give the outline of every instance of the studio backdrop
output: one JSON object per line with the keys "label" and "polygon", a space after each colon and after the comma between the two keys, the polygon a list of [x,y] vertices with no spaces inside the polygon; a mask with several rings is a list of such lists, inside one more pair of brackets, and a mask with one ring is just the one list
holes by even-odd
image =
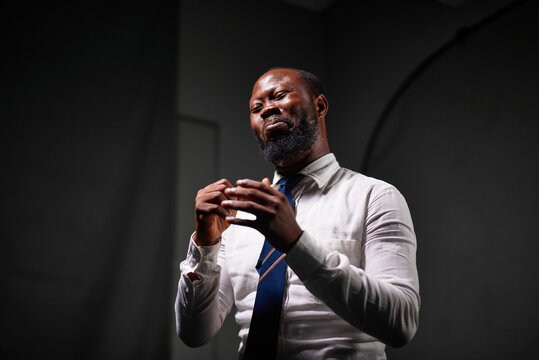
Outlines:
{"label": "studio backdrop", "polygon": [[174,112],[174,98],[176,58],[177,8],[176,1],[142,1],[43,2],[2,5],[3,41],[0,112],[1,122],[1,278],[2,290],[0,311],[1,359],[166,359],[169,352],[172,312],[170,263],[172,243],[176,134]]}

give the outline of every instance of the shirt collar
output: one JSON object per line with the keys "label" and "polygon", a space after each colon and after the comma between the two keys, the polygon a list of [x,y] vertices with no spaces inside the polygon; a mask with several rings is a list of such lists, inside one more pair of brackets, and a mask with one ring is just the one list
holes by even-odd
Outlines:
{"label": "shirt collar", "polygon": [[[306,167],[302,169],[299,173],[311,178],[315,181],[317,185],[320,189],[324,187],[329,181],[334,174],[341,168],[335,157],[334,153],[329,153],[308,164]],[[273,179],[273,185],[277,184],[284,176],[276,171],[275,171]]]}

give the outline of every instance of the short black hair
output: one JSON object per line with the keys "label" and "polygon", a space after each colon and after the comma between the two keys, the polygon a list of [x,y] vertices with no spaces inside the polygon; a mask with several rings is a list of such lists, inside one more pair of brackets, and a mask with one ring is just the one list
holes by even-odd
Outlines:
{"label": "short black hair", "polygon": [[325,94],[320,80],[317,76],[310,72],[304,70],[291,67],[276,66],[269,69],[268,71],[279,69],[286,69],[298,72],[301,76],[307,83],[313,95],[316,97],[321,94]]}

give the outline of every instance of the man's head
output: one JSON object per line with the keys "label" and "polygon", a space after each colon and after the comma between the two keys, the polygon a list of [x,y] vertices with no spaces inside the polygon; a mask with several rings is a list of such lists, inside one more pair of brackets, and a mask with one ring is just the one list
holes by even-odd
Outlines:
{"label": "man's head", "polygon": [[329,152],[325,126],[325,118],[328,107],[328,103],[318,79],[310,73],[301,70],[285,68],[274,68],[262,75],[254,85],[250,102],[250,113],[251,125],[265,159],[273,163],[279,168],[284,168],[296,165],[304,165]]}

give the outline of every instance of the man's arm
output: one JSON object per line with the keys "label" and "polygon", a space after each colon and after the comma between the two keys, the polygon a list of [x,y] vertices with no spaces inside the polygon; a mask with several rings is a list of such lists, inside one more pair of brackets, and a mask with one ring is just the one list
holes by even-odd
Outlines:
{"label": "man's arm", "polygon": [[221,327],[223,322],[233,305],[233,291],[226,268],[219,265],[223,260],[225,249],[220,243],[210,246],[199,246],[191,238],[187,258],[180,265],[180,277],[177,296],[175,305],[177,333],[186,345],[193,347],[201,346],[213,338]]}
{"label": "man's arm", "polygon": [[418,277],[416,267],[416,240],[410,215],[405,200],[395,188],[389,187],[370,202],[366,222],[366,236],[364,246],[364,269],[351,265],[347,255],[336,251],[329,252],[320,246],[313,235],[305,232],[287,255],[285,260],[312,293],[325,303],[342,318],[354,326],[389,345],[397,347],[402,346],[409,342],[415,333],[418,325],[418,315],[420,302]]}
{"label": "man's arm", "polygon": [[395,188],[389,187],[370,202],[366,221],[365,256],[365,269],[352,265],[346,255],[338,252],[329,252],[307,232],[300,233],[299,237],[295,239],[288,226],[295,218],[285,196],[265,184],[250,180],[245,180],[238,183],[239,187],[227,189],[225,193],[232,195],[243,201],[229,200],[222,202],[224,208],[240,210],[256,214],[257,220],[248,220],[226,217],[230,223],[252,227],[260,231],[277,249],[287,253],[285,260],[312,293],[324,302],[342,318],[354,326],[387,344],[394,346],[402,346],[412,338],[417,328],[419,305],[419,286],[415,262],[416,240],[410,215],[403,197]]}
{"label": "man's arm", "polygon": [[191,238],[186,260],[180,264],[181,272],[175,306],[177,330],[179,336],[188,346],[200,346],[210,340],[220,328],[224,319],[229,312],[233,304],[233,292],[226,269],[218,265],[224,263],[224,245],[220,242],[222,234],[230,225],[225,220],[226,216],[235,215],[235,211],[230,211],[223,208],[219,203],[230,198],[225,195],[224,190],[232,186],[228,180],[222,179],[198,191],[195,202],[196,231]]}

